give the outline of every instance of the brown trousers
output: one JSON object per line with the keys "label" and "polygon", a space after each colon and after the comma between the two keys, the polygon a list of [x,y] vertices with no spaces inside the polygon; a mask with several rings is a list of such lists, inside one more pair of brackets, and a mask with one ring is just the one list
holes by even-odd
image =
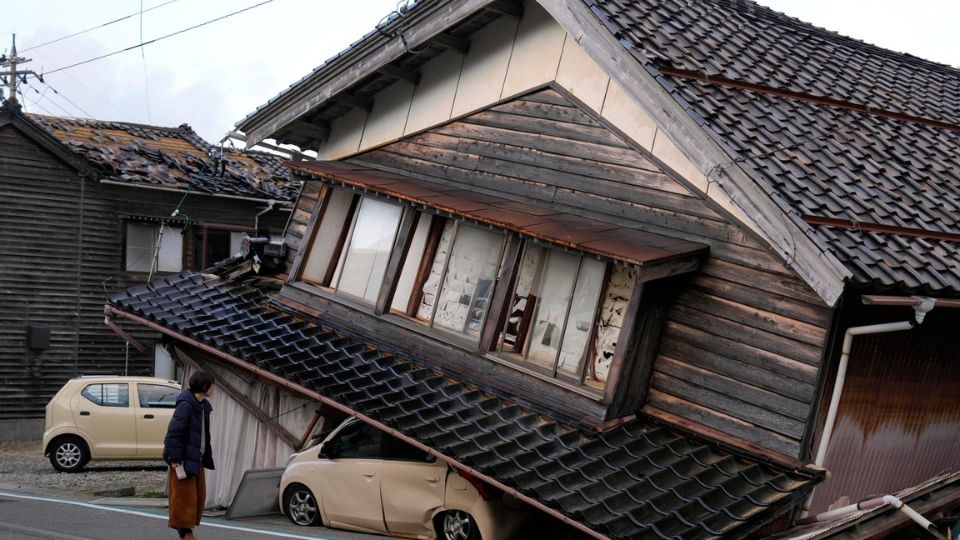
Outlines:
{"label": "brown trousers", "polygon": [[205,502],[206,493],[204,471],[202,467],[198,476],[189,476],[183,480],[178,480],[173,467],[168,467],[168,490],[169,512],[168,526],[172,528],[192,528],[200,524]]}

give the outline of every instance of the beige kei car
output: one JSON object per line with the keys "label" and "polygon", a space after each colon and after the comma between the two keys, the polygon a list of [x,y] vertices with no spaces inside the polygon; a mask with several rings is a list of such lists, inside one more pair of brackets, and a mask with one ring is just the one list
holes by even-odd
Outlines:
{"label": "beige kei car", "polygon": [[144,460],[161,459],[165,434],[174,410],[176,397],[180,392],[180,385],[173,381],[149,377],[89,376],[69,380],[46,406],[43,449],[55,469],[65,472],[77,472],[91,460]]}
{"label": "beige kei car", "polygon": [[459,473],[435,457],[351,417],[336,428],[322,444],[295,454],[282,476],[280,487],[280,508],[289,519],[299,525],[322,524],[329,527],[397,536],[449,540],[496,540],[512,538],[529,514],[522,502],[487,485],[468,475]]}

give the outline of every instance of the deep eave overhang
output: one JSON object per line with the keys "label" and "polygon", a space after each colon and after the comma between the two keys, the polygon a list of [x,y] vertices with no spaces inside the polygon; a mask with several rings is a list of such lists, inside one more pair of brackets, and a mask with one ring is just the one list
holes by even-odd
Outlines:
{"label": "deep eave overhang", "polygon": [[[317,107],[368,75],[398,59],[426,43],[445,29],[462,21],[486,6],[495,2],[491,0],[420,0],[401,17],[383,27],[383,32],[373,31],[344,51],[330,59],[311,73],[238,122],[235,126],[245,134],[247,145],[252,146],[268,138],[286,125],[309,113]],[[402,24],[402,38],[392,33],[392,25]]]}
{"label": "deep eave overhang", "polygon": [[619,261],[646,269],[674,261],[690,261],[689,266],[671,267],[670,273],[691,271],[697,268],[700,257],[708,251],[708,245],[646,232],[554,210],[430,182],[351,163],[333,161],[288,162],[287,166],[297,174],[347,187],[380,194],[413,204],[502,229],[552,244]]}

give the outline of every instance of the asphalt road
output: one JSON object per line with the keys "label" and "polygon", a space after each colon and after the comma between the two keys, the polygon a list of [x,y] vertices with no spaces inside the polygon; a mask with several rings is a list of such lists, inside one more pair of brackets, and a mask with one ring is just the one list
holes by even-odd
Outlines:
{"label": "asphalt road", "polygon": [[[135,509],[98,505],[86,501],[0,490],[0,537],[4,540],[105,540],[109,539],[174,540],[178,537],[173,530],[166,527],[166,512],[150,509]],[[377,540],[385,537],[352,533],[317,527],[307,528],[297,527],[278,517],[228,521],[221,519],[205,518],[195,532],[199,540],[266,540],[282,538],[320,540]]]}

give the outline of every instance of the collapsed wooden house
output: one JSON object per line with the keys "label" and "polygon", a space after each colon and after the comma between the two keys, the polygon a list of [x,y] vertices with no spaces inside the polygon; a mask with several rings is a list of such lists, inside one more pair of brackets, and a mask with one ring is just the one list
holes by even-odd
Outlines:
{"label": "collapsed wooden house", "polygon": [[0,186],[4,199],[0,240],[0,420],[35,422],[43,417],[46,403],[68,378],[86,374],[153,374],[156,334],[129,327],[149,350],[132,350],[103,323],[103,301],[111,295],[143,281],[188,269],[200,270],[236,252],[242,237],[258,229],[281,233],[300,186],[288,180],[282,157],[216,149],[185,125],[173,128],[25,114],[15,102],[7,102],[0,111]]}
{"label": "collapsed wooden house", "polygon": [[[599,0],[418,1],[237,124],[252,143],[268,138],[318,151],[318,160],[288,164],[305,184],[286,232],[290,267],[279,294],[266,294],[237,280],[188,272],[116,296],[107,307],[113,319],[133,321],[168,335],[184,359],[208,367],[257,374],[261,381],[383,428],[595,537],[693,538],[771,533],[791,526],[807,499],[813,514],[872,494],[901,492],[935,477],[922,492],[947,494],[923,508],[934,518],[957,507],[956,475],[936,476],[960,468],[956,311],[960,289],[957,216],[960,203],[960,74],[958,70],[841,37],[745,1],[676,2]],[[867,512],[881,535],[915,524],[887,505]],[[839,535],[866,513],[842,525],[807,534]]]}

